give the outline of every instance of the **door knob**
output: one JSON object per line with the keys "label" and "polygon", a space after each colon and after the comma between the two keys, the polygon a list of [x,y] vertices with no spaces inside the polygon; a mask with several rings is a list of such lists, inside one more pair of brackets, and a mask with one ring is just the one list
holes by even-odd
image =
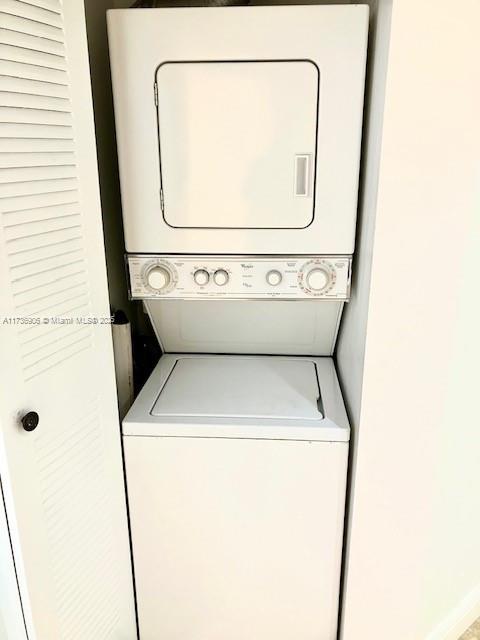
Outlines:
{"label": "door knob", "polygon": [[30,432],[34,430],[38,426],[39,420],[39,414],[34,411],[30,411],[21,418],[21,422],[23,427],[25,431]]}

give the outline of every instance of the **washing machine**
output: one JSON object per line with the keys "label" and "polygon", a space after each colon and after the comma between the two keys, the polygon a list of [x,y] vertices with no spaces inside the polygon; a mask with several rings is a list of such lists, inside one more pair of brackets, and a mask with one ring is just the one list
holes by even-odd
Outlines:
{"label": "washing machine", "polygon": [[332,357],[344,305],[350,297],[355,228],[369,7],[353,5],[267,6],[114,10],[107,13],[130,296],[143,304],[164,354],[122,424],[140,640],[271,640],[332,640],[336,638],[349,429]]}
{"label": "washing machine", "polygon": [[140,640],[226,640],[272,639],[281,640],[333,640],[336,636],[349,427],[332,359],[270,356],[231,356],[170,354],[163,356],[124,421],[123,431]]}

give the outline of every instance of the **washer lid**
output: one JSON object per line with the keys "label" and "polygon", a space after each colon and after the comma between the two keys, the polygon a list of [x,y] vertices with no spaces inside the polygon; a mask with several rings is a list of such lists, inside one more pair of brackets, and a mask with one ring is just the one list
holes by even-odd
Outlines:
{"label": "washer lid", "polygon": [[178,358],[151,411],[151,416],[237,418],[282,419],[319,421],[324,418],[318,407],[320,396],[316,367],[313,361],[273,358],[246,358],[230,356],[207,358]]}

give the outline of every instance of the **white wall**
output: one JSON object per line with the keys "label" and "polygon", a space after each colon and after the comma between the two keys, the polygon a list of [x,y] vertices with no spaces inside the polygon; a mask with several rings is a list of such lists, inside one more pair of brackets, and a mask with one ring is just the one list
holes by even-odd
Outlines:
{"label": "white wall", "polygon": [[[480,611],[480,420],[478,416],[480,284],[480,37],[480,2],[466,0],[459,6],[447,0],[393,0],[393,5],[373,247],[373,256],[367,319],[362,304],[357,307],[358,321],[366,323],[364,336],[355,335],[355,315],[345,324],[337,356],[356,434],[343,613],[343,640],[437,640],[456,637]],[[363,345],[365,349],[361,397],[358,390]],[[357,379],[356,385],[348,385],[350,371]]]}

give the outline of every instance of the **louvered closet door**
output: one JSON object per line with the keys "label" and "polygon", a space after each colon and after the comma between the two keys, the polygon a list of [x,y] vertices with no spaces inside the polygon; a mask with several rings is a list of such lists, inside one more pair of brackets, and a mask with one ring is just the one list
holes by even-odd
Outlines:
{"label": "louvered closet door", "polygon": [[[43,318],[106,317],[109,313],[83,3],[79,0],[0,0],[0,275],[1,279],[0,444],[0,470],[29,640],[132,640],[136,637],[128,533],[112,353],[110,325],[44,323]],[[40,418],[37,429],[27,433],[18,420],[28,410],[36,411]],[[8,324],[7,318],[39,319],[40,324]]]}

